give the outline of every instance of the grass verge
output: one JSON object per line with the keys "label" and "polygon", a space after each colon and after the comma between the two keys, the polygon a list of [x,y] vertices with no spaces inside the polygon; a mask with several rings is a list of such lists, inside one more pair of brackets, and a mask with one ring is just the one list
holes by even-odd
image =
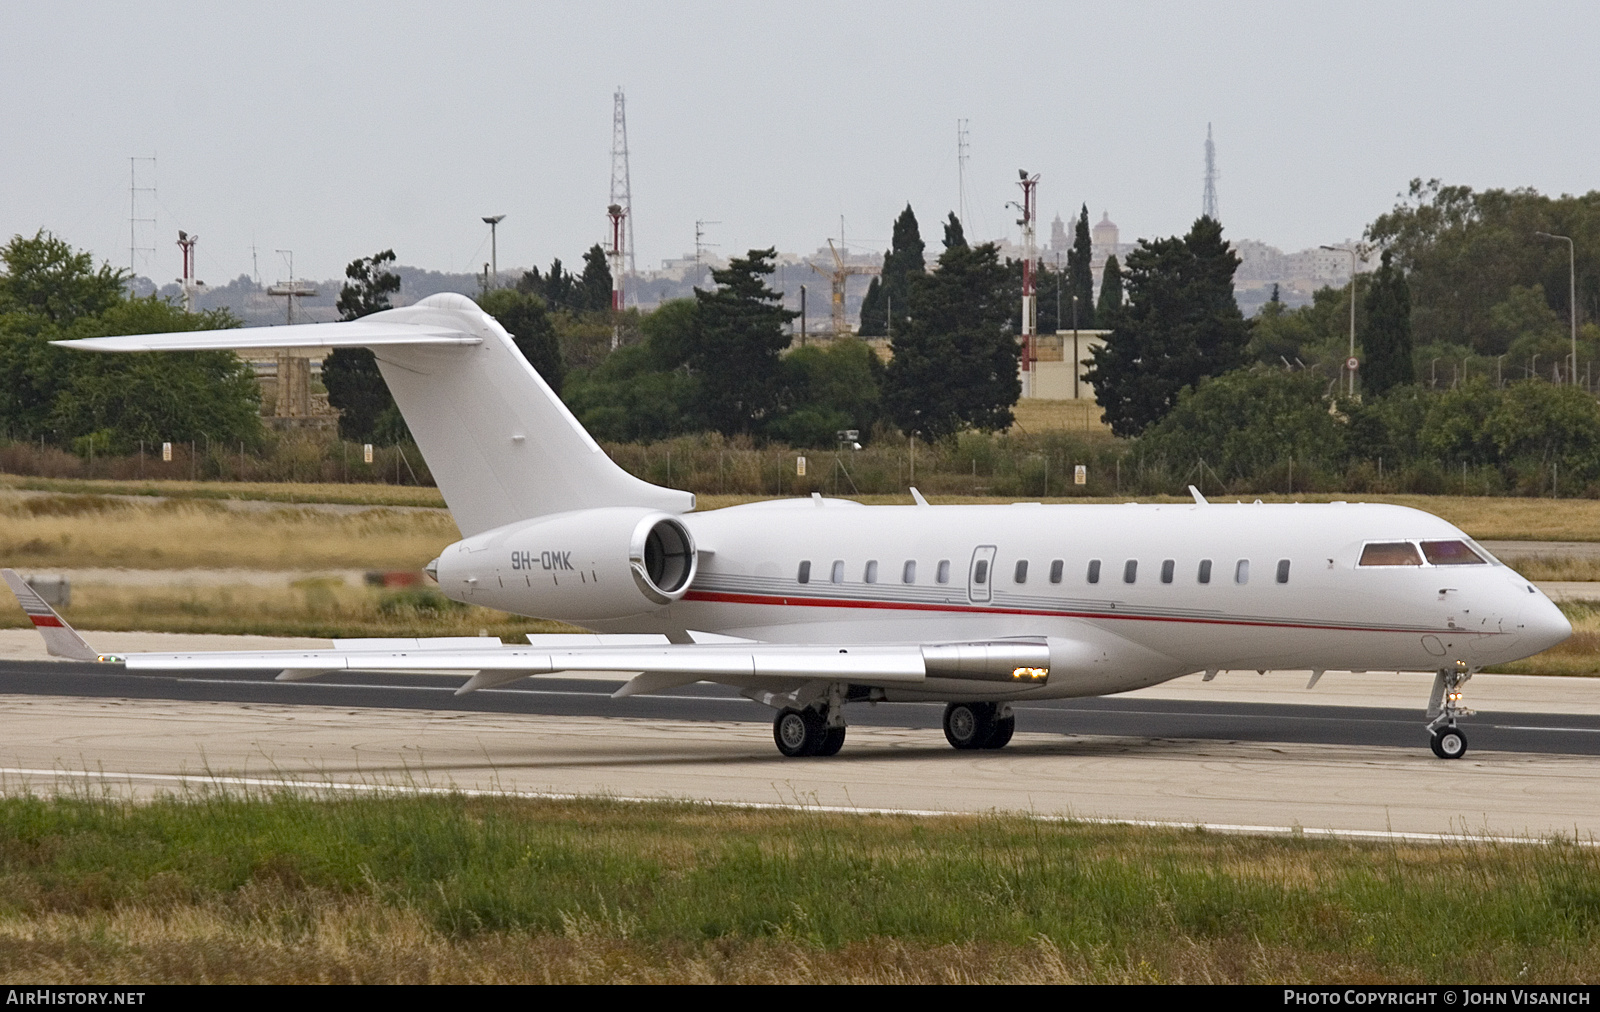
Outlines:
{"label": "grass verge", "polygon": [[[82,630],[342,638],[368,636],[451,636],[487,634],[519,642],[525,633],[570,632],[574,628],[563,623],[522,617],[495,610],[453,602],[431,587],[391,589],[347,585],[342,579],[311,577],[280,588],[237,585],[214,587],[135,587],[94,584],[75,585],[72,606],[62,611],[67,621]],[[25,628],[30,624],[19,609],[0,609],[0,627]]]}
{"label": "grass verge", "polygon": [[1053,823],[1014,817],[912,818],[719,809],[696,805],[404,796],[332,799],[203,792],[141,804],[95,797],[0,800],[0,976],[9,981],[291,982],[578,981],[1206,981],[1586,981],[1600,962],[1600,856],[1594,847],[1481,843],[1427,846],[1225,836],[1201,832]]}

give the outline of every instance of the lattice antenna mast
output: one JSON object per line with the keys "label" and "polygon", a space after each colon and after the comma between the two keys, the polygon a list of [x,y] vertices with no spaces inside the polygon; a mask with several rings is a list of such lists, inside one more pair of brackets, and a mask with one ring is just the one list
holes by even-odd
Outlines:
{"label": "lattice antenna mast", "polygon": [[627,265],[627,273],[637,275],[633,218],[631,202],[631,183],[626,128],[624,93],[620,85],[614,95],[613,136],[610,193],[610,204],[622,208],[626,226],[624,249]]}
{"label": "lattice antenna mast", "polygon": [[1219,177],[1215,163],[1215,147],[1213,142],[1211,123],[1208,124],[1205,146],[1205,170],[1202,215],[1219,221],[1216,181]]}
{"label": "lattice antenna mast", "polygon": [[965,180],[965,170],[969,156],[968,152],[969,148],[967,119],[957,119],[958,173],[958,214],[964,228],[969,226]]}
{"label": "lattice antenna mast", "polygon": [[[146,264],[150,264],[155,252],[155,240],[156,160],[155,156],[130,156],[130,257],[129,264],[130,274],[136,275],[138,271],[138,254],[147,254]],[[144,173],[146,185],[141,185],[140,163],[148,163]],[[145,229],[148,237],[144,245],[140,240],[141,226]]]}

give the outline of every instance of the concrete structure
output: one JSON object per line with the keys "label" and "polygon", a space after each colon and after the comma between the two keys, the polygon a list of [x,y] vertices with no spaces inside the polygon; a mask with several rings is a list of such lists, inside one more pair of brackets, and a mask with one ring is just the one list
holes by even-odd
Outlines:
{"label": "concrete structure", "polygon": [[1110,330],[1061,330],[1049,335],[1038,335],[1035,339],[1035,352],[1031,375],[1024,384],[1024,397],[1029,399],[1094,401],[1095,390],[1082,376],[1087,367],[1082,363],[1090,356],[1092,348],[1104,345]]}

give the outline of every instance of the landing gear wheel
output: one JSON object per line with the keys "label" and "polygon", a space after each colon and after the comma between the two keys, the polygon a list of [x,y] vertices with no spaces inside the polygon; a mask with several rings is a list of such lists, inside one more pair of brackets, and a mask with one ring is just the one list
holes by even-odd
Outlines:
{"label": "landing gear wheel", "polygon": [[950,745],[959,750],[973,750],[985,747],[995,730],[995,703],[951,703],[947,705],[943,720],[944,732]]}
{"label": "landing gear wheel", "polygon": [[830,728],[826,728],[821,741],[813,754],[820,757],[833,756],[839,752],[845,740],[846,732],[846,727],[841,726]]}
{"label": "landing gear wheel", "polygon": [[1001,719],[997,719],[988,740],[984,743],[983,748],[988,749],[1001,749],[1011,740],[1015,729],[1015,717],[1011,716]]}
{"label": "landing gear wheel", "polygon": [[[774,721],[774,740],[780,752],[787,757],[799,757],[817,754],[823,745],[827,730],[822,714],[813,709],[784,708],[778,713]],[[839,740],[842,746],[842,733]]]}
{"label": "landing gear wheel", "polygon": [[1468,744],[1466,736],[1458,727],[1448,726],[1432,735],[1430,745],[1435,755],[1442,759],[1459,759],[1466,753]]}

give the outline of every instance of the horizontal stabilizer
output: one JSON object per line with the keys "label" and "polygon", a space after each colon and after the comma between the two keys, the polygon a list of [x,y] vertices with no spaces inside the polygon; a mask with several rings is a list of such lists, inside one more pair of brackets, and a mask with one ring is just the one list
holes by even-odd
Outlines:
{"label": "horizontal stabilizer", "polygon": [[341,348],[378,348],[409,345],[472,346],[482,344],[481,338],[457,330],[403,323],[358,321],[247,328],[212,331],[102,337],[53,342],[76,350],[110,352],[147,352],[221,350],[236,351],[256,349],[277,350],[295,349],[326,350]]}

